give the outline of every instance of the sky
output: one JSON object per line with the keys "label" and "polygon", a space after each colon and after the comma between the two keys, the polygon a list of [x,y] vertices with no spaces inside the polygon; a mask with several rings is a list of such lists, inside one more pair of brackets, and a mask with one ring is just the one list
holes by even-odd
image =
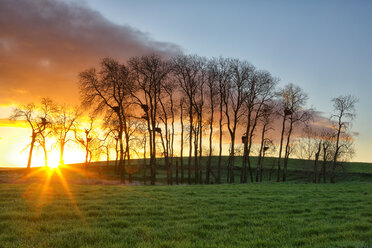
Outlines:
{"label": "sky", "polygon": [[[80,1],[28,0],[0,0],[0,118],[6,119],[15,104],[37,101],[43,96],[49,96],[58,101],[67,101],[72,104],[78,104],[77,73],[96,64],[102,57],[109,56],[123,60],[129,57],[154,52],[169,55],[180,53],[195,54],[208,57],[224,56],[237,58],[248,61],[260,69],[268,70],[271,74],[281,79],[280,86],[290,83],[298,84],[309,96],[308,106],[322,112],[323,117],[328,117],[332,109],[331,99],[340,95],[351,94],[359,98],[357,106],[357,118],[354,122],[353,129],[357,134],[355,142],[357,151],[353,161],[372,162],[372,133],[370,129],[372,100],[370,96],[372,89],[372,1],[326,1],[193,1],[144,1],[84,0]],[[25,134],[8,127],[5,120],[0,123],[0,164],[9,161],[8,143],[15,131],[24,138]]]}
{"label": "sky", "polygon": [[309,96],[309,107],[313,107],[328,117],[332,110],[331,99],[340,95],[351,94],[359,98],[357,109],[358,116],[352,129],[360,134],[356,137],[357,153],[354,160],[372,162],[370,151],[372,146],[372,132],[370,128],[372,117],[370,109],[372,102],[370,95],[372,91],[372,1],[342,1],[338,0],[292,1],[176,1],[112,1],[86,0],[86,4],[101,13],[110,20],[121,25],[129,24],[150,35],[153,39],[170,42],[181,46],[184,52],[210,57],[221,56],[238,58],[247,60],[259,68],[267,70],[281,79],[281,85],[293,83],[302,87]]}

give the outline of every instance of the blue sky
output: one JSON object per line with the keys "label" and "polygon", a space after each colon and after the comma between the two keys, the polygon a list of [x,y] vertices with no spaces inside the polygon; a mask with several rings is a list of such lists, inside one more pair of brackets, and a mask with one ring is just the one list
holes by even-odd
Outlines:
{"label": "blue sky", "polygon": [[281,85],[292,83],[299,85],[309,94],[309,105],[329,116],[332,109],[330,99],[342,94],[352,94],[360,98],[357,107],[358,116],[353,125],[353,130],[359,133],[356,139],[357,152],[355,160],[372,162],[371,148],[372,142],[372,133],[370,129],[372,100],[370,95],[372,91],[372,1],[228,1],[116,1],[84,0],[85,4],[115,23],[130,26],[148,34],[153,39],[178,44],[183,48],[185,53],[194,53],[208,57],[219,56],[234,57],[247,60],[260,69],[265,69],[281,79]]}
{"label": "blue sky", "polygon": [[153,52],[169,54],[179,53],[178,46],[186,53],[196,54],[208,57],[222,56],[239,58],[250,62],[258,68],[267,70],[281,79],[280,86],[290,83],[298,84],[309,96],[308,106],[322,112],[325,117],[330,116],[332,98],[344,94],[352,94],[359,98],[357,109],[358,115],[352,129],[360,134],[356,137],[356,155],[353,161],[365,161],[372,162],[372,133],[370,129],[372,119],[371,110],[372,103],[372,1],[343,1],[339,0],[327,1],[269,1],[175,1],[159,0],[155,1],[95,0],[19,0],[15,1],[0,1],[0,164],[10,163],[6,158],[27,157],[12,154],[19,150],[10,151],[9,140],[17,141],[26,138],[24,147],[18,143],[20,150],[27,146],[27,137],[17,128],[9,129],[7,119],[13,107],[19,104],[40,101],[41,97],[50,97],[60,103],[79,104],[78,90],[76,82],[78,73],[96,64],[102,58],[108,56],[123,60],[136,56]]}

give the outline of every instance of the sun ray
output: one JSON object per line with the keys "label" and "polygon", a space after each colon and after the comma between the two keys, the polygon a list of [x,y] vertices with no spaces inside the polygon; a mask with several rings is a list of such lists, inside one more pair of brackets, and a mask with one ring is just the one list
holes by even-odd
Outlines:
{"label": "sun ray", "polygon": [[24,175],[20,178],[15,181],[18,182],[19,182],[23,180],[27,179],[40,173],[44,171],[45,169],[45,167],[41,167],[39,168],[38,168],[31,172],[29,172]]}
{"label": "sun ray", "polygon": [[42,187],[42,189],[40,193],[37,201],[36,202],[36,214],[39,215],[41,214],[42,210],[43,207],[47,200],[46,199],[46,193],[48,192],[51,178],[54,172],[52,171],[54,170],[48,169],[50,170],[46,171],[46,178]]}
{"label": "sun ray", "polygon": [[89,176],[93,174],[85,169],[81,169],[74,166],[68,165],[64,165],[63,168],[77,173],[84,176]]}
{"label": "sun ray", "polygon": [[56,167],[55,171],[58,176],[63,187],[71,203],[80,219],[83,223],[89,232],[89,226],[83,215],[80,210],[74,198],[67,182],[65,178],[58,167],[57,169]]}

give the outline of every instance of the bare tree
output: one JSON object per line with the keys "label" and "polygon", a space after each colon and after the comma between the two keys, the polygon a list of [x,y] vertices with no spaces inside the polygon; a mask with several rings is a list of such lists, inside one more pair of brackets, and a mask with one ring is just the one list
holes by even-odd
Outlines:
{"label": "bare tree", "polygon": [[180,143],[180,161],[181,179],[181,184],[185,183],[184,182],[184,164],[183,157],[184,139],[184,128],[183,117],[183,113],[184,107],[183,107],[185,100],[186,99],[182,98],[180,100],[180,122],[181,126]]}
{"label": "bare tree", "polygon": [[323,183],[326,183],[327,171],[327,163],[333,159],[332,155],[332,151],[334,144],[333,139],[334,141],[334,134],[333,130],[328,130],[330,129],[326,128],[321,131],[320,136],[320,137],[322,141],[322,165],[319,177],[318,178],[318,183],[319,183],[321,179],[321,175],[323,178]]}
{"label": "bare tree", "polygon": [[117,120],[115,119],[111,119],[111,116],[106,116],[105,120],[102,126],[101,125],[102,131],[101,135],[96,137],[97,143],[99,143],[97,150],[103,151],[106,156],[106,165],[109,166],[110,164],[110,155],[112,150],[114,149],[115,151],[115,171],[121,173],[121,168],[118,168],[118,163],[119,155],[120,151],[118,147],[119,145],[118,132],[119,128],[117,126]]}
{"label": "bare tree", "polygon": [[278,93],[280,106],[279,107],[278,113],[282,118],[282,128],[280,140],[280,145],[279,150],[278,161],[277,182],[280,182],[281,158],[282,154],[283,142],[285,130],[285,125],[288,117],[289,123],[289,129],[287,132],[287,140],[285,148],[284,164],[283,173],[283,181],[286,181],[287,171],[287,163],[290,153],[290,140],[294,125],[296,122],[306,120],[308,115],[308,114],[303,108],[307,100],[307,96],[300,87],[296,86],[292,84],[288,84],[282,89]]}
{"label": "bare tree", "polygon": [[115,169],[116,173],[122,174],[121,173],[122,168],[120,164],[120,153],[119,130],[120,132],[119,124],[120,126],[119,121],[117,117],[117,114],[111,111],[108,111],[104,117],[104,121],[101,126],[102,131],[102,135],[98,136],[97,138],[101,144],[100,146],[105,150],[106,156],[107,165],[109,165],[110,160],[110,156],[111,150],[115,150]]}
{"label": "bare tree", "polygon": [[[167,183],[171,185],[172,183],[172,173],[173,151],[173,147],[174,129],[174,113],[173,98],[173,94],[174,84],[170,81],[162,84],[162,91],[159,96],[159,101],[161,108],[162,112],[159,114],[159,118],[164,126],[165,133],[163,138],[162,132],[160,132],[162,147],[163,145],[163,153],[167,170]],[[171,122],[171,129],[169,129],[169,118]],[[163,141],[165,137],[165,142]]]}
{"label": "bare tree", "polygon": [[105,112],[110,111],[115,114],[118,120],[118,139],[120,147],[120,160],[119,164],[121,168],[121,182],[124,183],[125,179],[124,155],[123,135],[124,131],[126,128],[127,117],[125,111],[132,102],[131,96],[134,86],[134,81],[129,70],[126,66],[111,58],[104,58],[101,62],[99,72],[94,68],[89,69],[80,73],[79,78],[80,93],[83,105],[94,108],[95,112]]}
{"label": "bare tree", "polygon": [[36,139],[37,145],[43,149],[44,155],[44,160],[45,166],[48,166],[48,157],[47,144],[47,140],[53,133],[53,115],[55,115],[57,111],[57,107],[55,103],[49,98],[42,98],[40,107],[39,108],[41,122],[39,127],[39,134]]}
{"label": "bare tree", "polygon": [[231,80],[231,69],[230,64],[231,60],[229,59],[222,58],[220,57],[217,61],[217,75],[218,87],[219,115],[219,151],[218,155],[217,176],[217,182],[221,184],[221,172],[222,158],[223,146],[222,148],[223,140],[223,127],[224,107],[223,109],[224,104],[224,100],[226,93],[226,87],[227,83]]}
{"label": "bare tree", "polygon": [[136,57],[129,60],[130,67],[134,75],[137,86],[136,91],[132,91],[132,95],[136,101],[141,107],[145,113],[143,117],[147,122],[149,137],[150,158],[151,180],[151,184],[154,185],[156,180],[156,134],[158,129],[159,131],[158,124],[159,98],[161,91],[161,87],[167,78],[171,70],[169,62],[156,55],[150,55],[148,56]]}
{"label": "bare tree", "polygon": [[75,129],[75,125],[77,121],[77,120],[80,116],[80,114],[77,108],[71,110],[68,106],[64,105],[63,105],[58,109],[58,113],[56,117],[55,124],[53,128],[53,131],[54,135],[57,139],[57,144],[60,152],[59,165],[64,165],[64,155],[66,144],[73,140],[73,135],[72,137],[71,132]]}
{"label": "bare tree", "polygon": [[94,147],[92,144],[96,143],[96,138],[94,134],[93,126],[95,121],[95,116],[91,115],[89,118],[88,126],[84,128],[82,137],[79,131],[81,131],[81,125],[78,124],[73,130],[74,132],[75,140],[85,151],[85,166],[89,165],[93,157],[93,151]]}
{"label": "bare tree", "polygon": [[258,70],[254,71],[249,79],[247,87],[247,94],[245,102],[245,109],[247,113],[246,119],[247,123],[245,135],[243,136],[242,140],[244,144],[244,152],[242,162],[242,170],[240,182],[247,182],[247,163],[251,182],[253,182],[253,175],[251,167],[250,155],[254,138],[254,136],[259,119],[263,113],[263,109],[264,105],[274,97],[274,90],[278,80],[272,77],[269,72],[263,71],[256,71]]}
{"label": "bare tree", "polygon": [[301,122],[305,124],[306,126],[306,122],[311,118],[311,112],[307,110],[301,110],[298,112],[293,111],[293,112],[289,117],[289,129],[287,133],[287,138],[285,150],[285,154],[283,172],[283,182],[287,181],[286,180],[287,174],[287,166],[291,150],[291,135],[295,127],[295,125]]}
{"label": "bare tree", "polygon": [[[207,70],[207,78],[206,83],[208,91],[210,117],[209,115],[209,152],[206,170],[206,184],[210,184],[210,177],[212,173],[211,165],[212,161],[213,145],[213,131],[214,119],[214,115],[216,104],[217,103],[216,98],[218,95],[218,83],[217,79],[218,75],[218,71],[217,65],[215,60],[213,60],[209,62]],[[216,177],[215,180],[217,179]]]}
{"label": "bare tree", "polygon": [[41,120],[40,122],[37,116],[37,109],[35,105],[33,104],[26,104],[28,105],[23,105],[14,109],[12,115],[10,116],[10,120],[23,120],[27,122],[32,131],[31,136],[29,155],[28,156],[27,169],[30,169],[31,165],[33,152],[37,137],[42,129],[46,126],[46,123]]}
{"label": "bare tree", "polygon": [[[335,183],[335,172],[337,164],[341,154],[343,153],[347,154],[351,151],[351,147],[349,141],[350,141],[350,137],[348,133],[352,122],[356,116],[355,106],[358,101],[358,99],[351,95],[341,96],[332,99],[333,107],[333,113],[330,119],[335,121],[333,129],[335,130],[336,136],[335,134],[336,139],[335,150],[332,163],[331,174],[331,183]],[[347,141],[344,143],[341,141]]]}
{"label": "bare tree", "polygon": [[[128,173],[129,182],[133,182],[132,181],[133,174],[137,172],[139,168],[138,169],[138,164],[135,163],[131,163],[131,153],[136,154],[138,158],[139,156],[139,149],[138,148],[142,146],[141,144],[142,140],[138,137],[138,133],[142,132],[145,130],[144,125],[142,118],[135,118],[132,116],[128,114],[128,119],[125,131],[126,140],[126,144],[125,151],[127,164],[126,165],[126,170]],[[131,113],[132,110],[127,111]]]}
{"label": "bare tree", "polygon": [[202,165],[201,161],[202,157],[202,151],[203,147],[202,143],[203,139],[203,127],[204,129],[203,122],[203,112],[205,100],[204,101],[205,96],[204,91],[205,85],[208,75],[207,76],[206,62],[205,58],[200,58],[200,72],[197,83],[197,89],[196,93],[193,98],[193,106],[195,110],[196,116],[196,122],[194,130],[194,144],[195,150],[194,148],[195,172],[195,183],[203,183],[202,176]]}
{"label": "bare tree", "polygon": [[269,145],[273,142],[269,139],[265,137],[268,131],[272,129],[271,124],[273,120],[275,107],[272,102],[267,101],[263,106],[262,109],[260,116],[260,119],[262,124],[261,137],[261,142],[259,152],[258,162],[256,172],[256,182],[260,181],[261,183],[262,181],[263,167],[264,157],[265,159],[265,154],[269,148]]}
{"label": "bare tree", "polygon": [[313,177],[313,183],[317,183],[317,179],[319,175],[318,172],[318,163],[322,147],[322,143],[320,139],[317,143],[318,143],[318,147],[315,154],[314,166]]}
{"label": "bare tree", "polygon": [[303,128],[301,137],[298,138],[298,145],[296,151],[299,158],[310,161],[315,155],[318,145],[316,141],[317,134],[313,129],[310,122],[309,126],[308,124]]}
{"label": "bare tree", "polygon": [[224,110],[227,121],[227,125],[230,136],[230,152],[229,156],[228,165],[227,181],[230,183],[234,183],[235,149],[235,139],[237,127],[244,114],[242,107],[245,101],[246,97],[246,90],[250,74],[254,68],[253,66],[245,62],[242,62],[238,60],[232,60],[230,65],[231,67],[231,80],[229,80],[225,86],[226,91],[225,95],[223,99],[225,108]]}
{"label": "bare tree", "polygon": [[[198,89],[203,60],[203,59],[197,56],[187,56],[181,55],[173,58],[173,67],[174,77],[180,87],[182,92],[187,100],[188,107],[189,121],[189,146],[188,169],[188,183],[191,184],[191,162],[192,158],[193,136],[194,126],[195,100],[195,96]],[[194,166],[195,170],[195,180],[198,180],[198,174],[197,165],[195,162]],[[197,154],[197,142],[194,143],[194,154],[198,155]],[[193,137],[195,141],[197,140],[197,137]]]}

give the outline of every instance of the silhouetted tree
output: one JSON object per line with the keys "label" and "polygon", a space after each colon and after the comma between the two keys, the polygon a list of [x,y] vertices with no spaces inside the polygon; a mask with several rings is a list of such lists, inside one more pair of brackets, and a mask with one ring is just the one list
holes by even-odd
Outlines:
{"label": "silhouetted tree", "polygon": [[242,170],[241,177],[241,182],[247,182],[247,163],[251,182],[253,182],[253,175],[251,167],[250,155],[252,148],[253,141],[255,132],[259,119],[263,113],[262,114],[263,106],[269,101],[271,101],[274,96],[274,91],[276,84],[278,80],[272,77],[269,72],[263,71],[254,71],[249,79],[247,87],[247,94],[245,102],[245,108],[247,113],[246,120],[247,118],[247,123],[245,135],[243,137],[244,149]]}
{"label": "silhouetted tree", "polygon": [[229,156],[228,165],[227,181],[230,183],[234,183],[235,150],[235,143],[236,133],[237,127],[244,114],[243,109],[242,108],[246,98],[246,90],[250,74],[254,68],[248,63],[237,60],[232,60],[230,64],[231,68],[231,79],[226,82],[225,89],[225,94],[223,98],[225,115],[227,120],[227,125],[230,136],[230,152]]}
{"label": "silhouetted tree", "polygon": [[[171,136],[170,132],[171,132],[168,127],[168,122],[171,117],[172,114],[170,110],[173,108],[172,85],[169,85],[163,84],[161,89],[165,94],[160,93],[159,98],[159,102],[162,110],[159,115],[159,118],[163,124],[164,126],[164,137],[163,139],[163,132],[160,132],[161,141],[163,149],[163,154],[164,156],[167,173],[167,182],[169,185],[172,184],[172,171],[170,158],[171,142]],[[174,112],[173,114],[173,119],[174,117]],[[164,140],[165,137],[165,143]]]}
{"label": "silhouetted tree", "polygon": [[79,76],[80,80],[79,81],[80,93],[83,105],[94,108],[95,112],[110,111],[115,114],[118,121],[118,138],[120,149],[120,157],[119,164],[121,168],[121,182],[124,183],[125,179],[124,155],[123,135],[124,131],[126,128],[127,117],[125,111],[132,102],[131,95],[134,89],[134,80],[129,70],[126,66],[111,58],[105,58],[101,60],[99,72],[94,68],[89,69],[80,73]]}
{"label": "silhouetted tree", "polygon": [[31,129],[32,133],[31,134],[30,148],[28,157],[27,168],[28,169],[31,167],[32,157],[36,139],[41,130],[45,125],[42,120],[40,121],[39,122],[39,117],[37,115],[37,110],[35,105],[33,104],[26,104],[28,105],[23,105],[14,109],[12,115],[10,116],[10,120],[22,120],[26,121]]}
{"label": "silhouetted tree", "polygon": [[162,84],[166,81],[171,69],[169,62],[154,54],[149,56],[135,57],[130,59],[129,64],[134,76],[136,84],[136,91],[132,91],[132,95],[135,99],[138,105],[140,105],[144,113],[143,119],[146,119],[149,133],[150,160],[151,178],[151,184],[154,185],[156,180],[156,136],[158,128],[159,97],[160,96]]}
{"label": "silhouetted tree", "polygon": [[283,181],[286,181],[287,171],[287,163],[290,153],[290,139],[293,129],[294,124],[300,120],[304,120],[308,118],[308,113],[302,110],[307,100],[307,96],[300,87],[296,86],[292,84],[288,84],[282,89],[278,93],[280,106],[278,112],[283,119],[282,126],[278,159],[278,163],[277,182],[281,181],[280,180],[280,169],[283,144],[283,140],[285,131],[285,125],[288,117],[289,123],[289,129],[287,132],[287,140],[285,148],[285,152],[283,174]]}
{"label": "silhouetted tree", "polygon": [[356,116],[355,104],[358,102],[358,99],[350,95],[340,96],[332,99],[333,107],[333,113],[331,119],[335,121],[334,129],[336,134],[336,141],[334,154],[332,163],[331,172],[331,183],[335,183],[335,172],[338,161],[342,153],[350,153],[352,150],[350,145],[348,141],[351,140],[348,132],[351,126],[351,122]]}
{"label": "silhouetted tree", "polygon": [[[189,119],[189,145],[188,168],[188,183],[191,184],[191,168],[192,152],[193,142],[194,120],[195,107],[194,103],[194,99],[197,92],[200,81],[200,76],[202,67],[203,59],[197,56],[190,56],[181,55],[174,58],[172,62],[173,66],[174,77],[186,99],[187,99]],[[198,175],[197,164],[194,164],[195,172],[195,180],[198,180]],[[194,142],[194,154],[197,154],[197,142]],[[197,140],[197,137],[194,137],[194,140]]]}
{"label": "silhouetted tree", "polygon": [[206,61],[207,60],[203,59],[201,65],[202,66],[200,75],[198,85],[197,93],[194,98],[194,107],[197,114],[197,122],[196,133],[195,137],[199,137],[195,140],[200,142],[194,146],[199,148],[194,150],[199,152],[195,154],[195,164],[198,165],[194,168],[199,172],[195,174],[196,178],[195,183],[203,183],[203,170],[201,161],[203,156],[202,152],[203,148],[203,127],[204,129],[203,123],[205,96],[204,90],[208,75],[207,74],[208,72],[206,68]]}
{"label": "silhouetted tree", "polygon": [[226,93],[226,87],[227,83],[231,80],[231,74],[230,59],[220,58],[217,61],[217,72],[218,90],[219,112],[219,151],[218,155],[217,176],[217,182],[221,184],[221,173],[222,159],[223,145],[222,147],[223,141],[223,130],[224,110],[223,108],[224,104],[224,100]]}
{"label": "silhouetted tree", "polygon": [[[207,88],[208,92],[209,104],[209,110],[210,114],[209,119],[209,152],[206,170],[206,184],[210,184],[210,177],[212,173],[211,166],[212,161],[213,145],[213,136],[214,114],[217,101],[216,97],[218,96],[218,83],[217,79],[218,75],[217,61],[213,60],[208,63],[206,83]],[[216,177],[215,180],[217,179]]]}
{"label": "silhouetted tree", "polygon": [[[77,123],[76,127],[73,129],[75,137],[75,141],[85,150],[85,166],[89,165],[93,157],[93,148],[95,148],[91,145],[94,144],[96,138],[94,134],[92,133],[94,132],[93,127],[95,119],[95,115],[91,115],[89,118],[88,125],[83,129],[85,130],[81,130],[82,125],[79,123]],[[83,135],[81,135],[81,131],[83,132]]]}
{"label": "silhouetted tree", "polygon": [[182,98],[180,100],[180,122],[181,126],[180,143],[180,158],[181,180],[181,184],[185,183],[184,182],[184,164],[183,157],[184,139],[184,127],[183,118],[184,104],[185,100],[186,99]]}
{"label": "silhouetted tree", "polygon": [[[333,130],[325,129],[323,129],[320,135],[322,140],[322,153],[323,159],[322,163],[321,174],[323,178],[323,183],[326,183],[327,169],[327,163],[333,159],[332,156],[332,148],[334,145],[334,141],[333,143],[334,137],[334,135]],[[321,178],[321,176],[318,177],[318,182],[320,182]]]}
{"label": "silhouetted tree", "polygon": [[260,181],[262,183],[263,164],[265,156],[266,151],[269,149],[269,145],[273,142],[270,139],[266,138],[266,135],[269,130],[273,128],[269,125],[271,125],[274,117],[274,111],[275,107],[273,103],[274,102],[267,101],[263,106],[261,111],[260,118],[262,124],[261,137],[261,142],[259,152],[257,167],[256,172],[256,182]]}
{"label": "silhouetted tree", "polygon": [[77,108],[73,109],[70,109],[67,105],[63,105],[59,107],[58,112],[56,116],[55,124],[53,127],[53,133],[57,140],[57,144],[60,152],[59,165],[64,165],[64,153],[67,142],[68,143],[73,140],[73,136],[71,134],[73,131],[78,118],[79,118],[81,114],[78,110]]}
{"label": "silhouetted tree", "polygon": [[49,98],[42,98],[40,107],[39,108],[41,122],[40,123],[39,134],[36,139],[38,146],[42,148],[44,153],[44,160],[45,166],[48,166],[48,157],[47,144],[47,140],[53,133],[53,116],[56,114],[57,110],[57,105]]}

